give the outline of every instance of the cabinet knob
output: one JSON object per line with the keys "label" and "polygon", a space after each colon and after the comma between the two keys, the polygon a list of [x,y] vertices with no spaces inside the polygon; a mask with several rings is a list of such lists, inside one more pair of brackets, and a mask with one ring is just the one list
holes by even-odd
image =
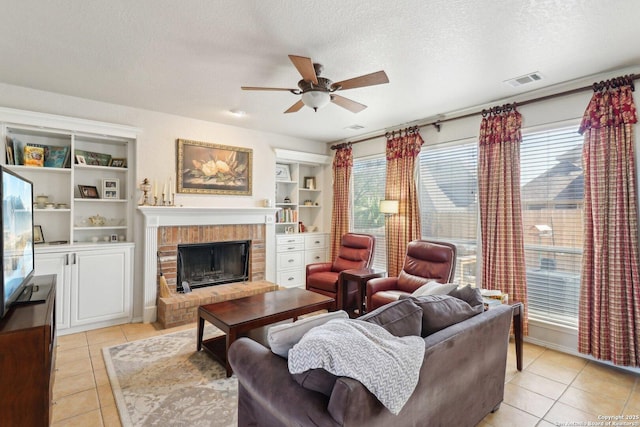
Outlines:
{"label": "cabinet knob", "polygon": [[294,277],[290,277],[286,280],[290,281],[294,280]]}
{"label": "cabinet knob", "polygon": [[65,265],[69,265],[69,254],[65,254]]}
{"label": "cabinet knob", "polygon": [[315,260],[319,260],[320,258],[320,256],[316,256],[315,259]]}
{"label": "cabinet knob", "polygon": [[295,262],[295,260],[293,259],[289,259],[288,262],[291,263]]}
{"label": "cabinet knob", "polygon": [[286,249],[290,250],[294,250],[296,248],[294,247],[289,247]]}
{"label": "cabinet knob", "polygon": [[315,241],[315,244],[320,244],[320,241]]}

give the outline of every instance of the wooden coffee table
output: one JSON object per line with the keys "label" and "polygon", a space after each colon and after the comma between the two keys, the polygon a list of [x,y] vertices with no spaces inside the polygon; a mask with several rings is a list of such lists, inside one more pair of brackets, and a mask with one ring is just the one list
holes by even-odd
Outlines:
{"label": "wooden coffee table", "polygon": [[[273,291],[242,298],[200,306],[198,310],[197,352],[204,348],[214,356],[226,369],[227,377],[231,376],[232,370],[227,359],[227,352],[231,344],[239,337],[253,329],[289,319],[295,319],[301,315],[324,309],[329,309],[334,302],[333,298],[299,288],[290,288],[285,290]],[[205,320],[222,330],[226,335],[203,340],[203,333]]]}

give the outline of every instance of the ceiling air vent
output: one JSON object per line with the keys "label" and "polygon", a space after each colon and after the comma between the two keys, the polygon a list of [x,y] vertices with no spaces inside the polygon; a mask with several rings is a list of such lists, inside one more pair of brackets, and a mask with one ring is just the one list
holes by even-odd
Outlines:
{"label": "ceiling air vent", "polygon": [[518,77],[504,81],[504,82],[513,87],[518,87],[527,84],[542,80],[542,75],[538,72],[534,72],[529,74]]}

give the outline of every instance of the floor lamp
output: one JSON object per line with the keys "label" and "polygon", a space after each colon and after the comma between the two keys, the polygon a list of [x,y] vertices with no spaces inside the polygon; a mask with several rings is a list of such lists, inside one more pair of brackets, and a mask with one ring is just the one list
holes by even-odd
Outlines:
{"label": "floor lamp", "polygon": [[389,242],[387,230],[388,220],[391,215],[398,214],[399,210],[399,200],[381,200],[379,206],[379,211],[385,215],[385,233],[386,251],[387,277],[390,273],[389,262]]}

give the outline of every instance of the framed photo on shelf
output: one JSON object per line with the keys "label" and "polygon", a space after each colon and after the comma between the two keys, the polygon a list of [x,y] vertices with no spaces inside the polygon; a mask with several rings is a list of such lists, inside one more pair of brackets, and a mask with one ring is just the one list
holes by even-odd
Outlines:
{"label": "framed photo on shelf", "polygon": [[99,199],[100,197],[97,188],[94,186],[78,185],[79,190],[81,198]]}
{"label": "framed photo on shelf", "polygon": [[86,165],[87,163],[85,157],[82,155],[75,155],[77,165],[78,164]]}
{"label": "framed photo on shelf", "polygon": [[[177,193],[228,195],[252,195],[252,167],[253,150],[248,148],[236,147],[189,140],[177,139]],[[169,189],[169,193],[175,192]]]}
{"label": "framed photo on shelf", "polygon": [[275,176],[277,181],[291,181],[291,176],[290,172],[289,165],[285,164],[276,164]]}
{"label": "framed photo on shelf", "polygon": [[38,244],[45,243],[44,235],[43,234],[42,227],[39,225],[34,225],[33,228],[33,236],[34,244]]}
{"label": "framed photo on shelf", "polygon": [[304,188],[312,190],[315,190],[316,188],[316,178],[314,177],[305,177],[304,180]]}
{"label": "framed photo on shelf", "polygon": [[112,178],[108,179],[102,179],[102,199],[119,199],[119,179]]}
{"label": "framed photo on shelf", "polygon": [[83,150],[75,149],[73,154],[77,157],[82,155],[85,160],[85,164],[96,166],[107,166],[110,164],[112,157],[111,155],[107,154],[92,152]]}
{"label": "framed photo on shelf", "polygon": [[110,162],[109,166],[114,167],[118,167],[123,168],[127,167],[126,159],[124,158],[112,158]]}

